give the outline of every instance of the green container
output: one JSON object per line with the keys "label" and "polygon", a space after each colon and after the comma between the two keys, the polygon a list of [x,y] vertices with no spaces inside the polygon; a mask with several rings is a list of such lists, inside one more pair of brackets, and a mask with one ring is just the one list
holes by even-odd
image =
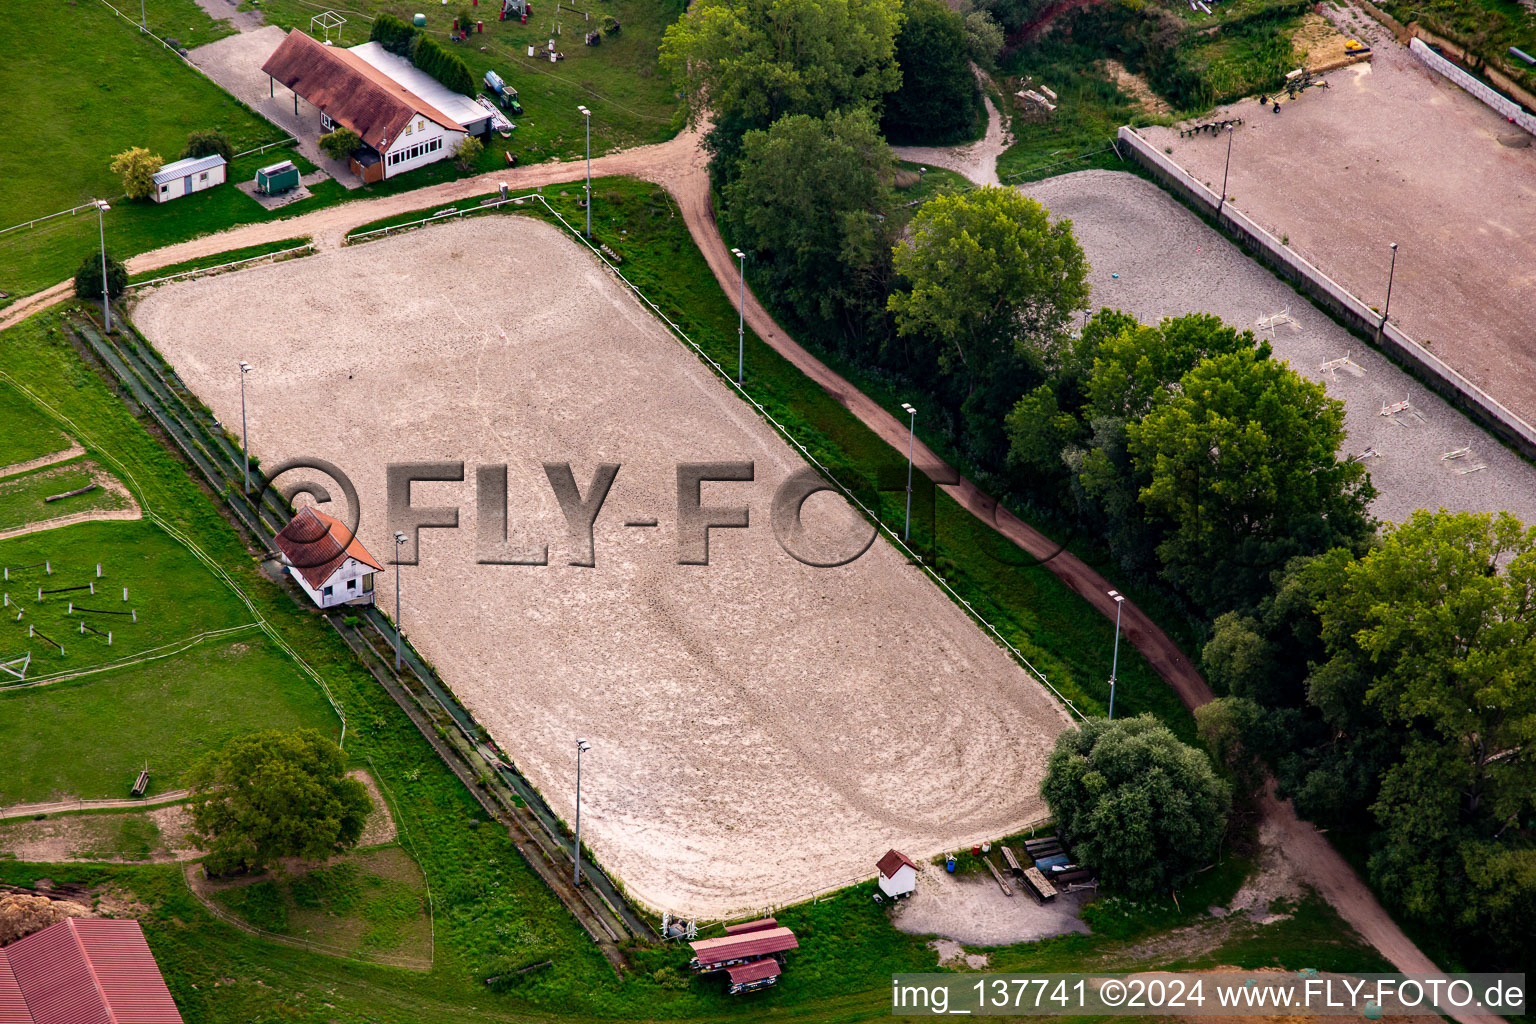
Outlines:
{"label": "green container", "polygon": [[426,16],[422,13],[416,13],[413,18],[413,23],[417,28],[425,27],[426,23]]}
{"label": "green container", "polygon": [[259,192],[270,195],[280,194],[299,185],[299,171],[292,161],[283,161],[260,169],[256,173],[255,184]]}

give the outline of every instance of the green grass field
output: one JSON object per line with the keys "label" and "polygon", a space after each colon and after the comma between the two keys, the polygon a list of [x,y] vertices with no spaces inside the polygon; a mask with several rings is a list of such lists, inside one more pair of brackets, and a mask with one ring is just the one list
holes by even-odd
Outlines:
{"label": "green grass field", "polygon": [[335,739],[340,725],[319,689],[255,629],[223,642],[203,644],[177,656],[45,686],[0,691],[0,804],[44,801],[66,797],[97,798],[126,797],[139,768],[147,761],[152,772],[149,795],[178,788],[182,774],[194,758],[235,736],[260,729],[312,727]]}
{"label": "green grass field", "polygon": [[27,462],[68,449],[71,441],[57,425],[12,387],[0,382],[0,468]]}
{"label": "green grass field", "polygon": [[[236,151],[283,138],[276,128],[253,114],[173,54],[95,0],[67,4],[51,0],[8,0],[6,7],[8,58],[0,67],[0,95],[10,97],[15,114],[7,145],[0,149],[0,227],[122,193],[121,181],[108,168],[112,155],[137,144],[159,153],[168,161],[179,157],[190,130],[215,128],[228,134]],[[216,24],[191,0],[146,0],[151,30],[192,48],[230,33],[227,23]],[[0,267],[0,289],[11,290],[5,268]]]}
{"label": "green grass field", "polygon": [[[0,615],[0,656],[13,657],[30,650],[34,660],[29,677],[90,668],[210,632],[254,622],[251,612],[193,556],[152,523],[142,520],[129,522],[94,522],[40,532],[0,542],[0,566],[17,567],[51,563],[51,576],[42,568],[12,569],[4,588],[10,597],[9,615]],[[113,631],[113,642],[78,632],[82,618],[94,628]],[[28,637],[28,625],[65,646],[64,656],[43,640]],[[80,613],[81,608],[110,612],[135,611],[138,618]],[[73,587],[95,587],[94,595],[88,590],[48,595],[47,591]],[[102,578],[95,577],[97,562],[102,563]],[[128,601],[122,601],[122,589],[128,589]]]}
{"label": "green grass field", "polygon": [[88,493],[46,502],[46,498],[83,488],[95,482],[104,472],[99,465],[88,459],[81,458],[12,476],[0,478],[0,531],[5,531],[48,520],[90,511],[120,510],[129,507],[129,498],[115,491],[102,486]]}

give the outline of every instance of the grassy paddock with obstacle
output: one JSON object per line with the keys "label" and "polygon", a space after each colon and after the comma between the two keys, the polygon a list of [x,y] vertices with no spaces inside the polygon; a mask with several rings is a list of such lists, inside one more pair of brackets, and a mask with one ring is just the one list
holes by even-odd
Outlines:
{"label": "grassy paddock with obstacle", "polygon": [[0,472],[10,466],[27,462],[66,450],[70,447],[70,440],[52,421],[12,387],[0,383]]}
{"label": "grassy paddock with obstacle", "polygon": [[[87,670],[253,621],[250,611],[200,563],[151,522],[137,521],[86,523],[0,541],[0,660],[31,653],[33,657],[29,680],[61,673]],[[0,677],[0,686],[16,681]]]}
{"label": "grassy paddock with obstacle", "polygon": [[104,472],[92,459],[82,457],[6,477],[0,477],[0,532],[18,530],[30,525],[84,513],[125,511],[132,507],[131,499]]}
{"label": "grassy paddock with obstacle", "polygon": [[[179,788],[182,774],[193,759],[237,735],[266,728],[314,728],[334,738],[340,723],[315,685],[297,671],[293,662],[254,628],[170,657],[49,685],[0,691],[0,806],[73,797],[88,799],[126,797],[138,771],[148,762],[151,774],[147,796]],[[81,639],[78,633],[63,637],[66,646]]]}

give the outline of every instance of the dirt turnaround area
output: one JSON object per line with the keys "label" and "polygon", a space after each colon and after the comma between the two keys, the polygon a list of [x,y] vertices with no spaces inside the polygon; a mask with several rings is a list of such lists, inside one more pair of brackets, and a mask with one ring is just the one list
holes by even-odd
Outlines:
{"label": "dirt turnaround area", "polygon": [[[459,528],[422,530],[420,565],[402,567],[404,630],[568,822],[574,815],[576,738],[590,740],[582,781],[582,838],[642,903],[702,919],[776,903],[872,874],[873,861],[892,845],[919,859],[1016,830],[1045,813],[1037,788],[1053,738],[1069,723],[1054,701],[930,583],[882,540],[845,567],[816,568],[792,559],[777,543],[770,510],[775,490],[804,464],[776,434],[641,308],[599,264],[551,226],[518,218],[486,216],[295,261],[162,288],[142,300],[137,324],[225,423],[239,421],[239,381],[229,370],[247,359],[251,447],[266,465],[305,455],[331,460],[347,471],[361,496],[361,540],[385,562],[393,546],[384,510],[387,462],[463,460],[465,482],[414,484],[413,506],[459,508]],[[748,528],[709,530],[708,565],[679,565],[678,463],[752,461],[752,481],[703,483],[703,506],[750,508]],[[599,462],[621,465],[595,526],[595,568],[570,566],[575,549],[541,463],[569,463],[583,497]],[[507,463],[510,547],[548,547],[548,566],[477,564],[476,468]],[[840,501],[821,493],[805,502],[800,550],[849,554],[869,536]],[[379,577],[381,604],[390,607],[395,578]]]}
{"label": "dirt turnaround area", "polygon": [[[1499,140],[1524,134],[1448,81],[1434,74],[1375,24],[1353,14],[1346,30],[1362,24],[1374,59],[1327,74],[1330,89],[1310,89],[1275,113],[1250,99],[1216,111],[1205,121],[1240,115],[1245,121],[1233,138],[1228,200],[1359,297],[1379,309],[1384,304],[1393,242],[1400,244],[1389,314],[1404,330],[1524,419],[1536,424],[1536,147],[1512,148]],[[1202,133],[1182,140],[1175,129],[1148,127],[1141,134],[1219,192],[1227,146],[1224,138]]]}

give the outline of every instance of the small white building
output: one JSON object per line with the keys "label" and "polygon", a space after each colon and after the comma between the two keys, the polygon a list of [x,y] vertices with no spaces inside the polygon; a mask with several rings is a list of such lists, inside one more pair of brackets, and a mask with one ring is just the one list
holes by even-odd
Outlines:
{"label": "small white building", "polygon": [[878,887],[888,897],[895,898],[908,895],[915,889],[917,865],[904,854],[891,848],[877,863]]}
{"label": "small white building", "polygon": [[345,525],[310,506],[304,506],[274,539],[288,572],[317,606],[324,609],[342,605],[374,604],[374,575],[384,570]]}
{"label": "small white building", "polygon": [[164,165],[153,177],[154,189],[151,195],[155,202],[162,203],[225,183],[227,160],[219,154],[212,154],[207,156],[180,160]]}

